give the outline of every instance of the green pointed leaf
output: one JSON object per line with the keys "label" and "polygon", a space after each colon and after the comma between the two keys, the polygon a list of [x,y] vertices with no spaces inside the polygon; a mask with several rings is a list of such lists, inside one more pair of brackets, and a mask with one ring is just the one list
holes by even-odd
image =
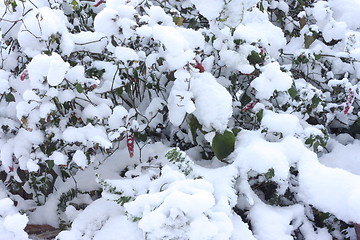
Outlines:
{"label": "green pointed leaf", "polygon": [[212,145],[212,149],[216,157],[220,160],[221,160],[225,158],[231,154],[234,150],[235,142],[235,136],[233,132],[226,130],[223,134],[219,133],[216,133],[215,137],[213,138]]}
{"label": "green pointed leaf", "polygon": [[305,49],[308,49],[313,42],[315,41],[315,37],[312,35],[308,36],[310,35],[305,35],[304,37],[304,41]]}
{"label": "green pointed leaf", "polygon": [[177,26],[181,26],[182,25],[184,20],[183,19],[181,16],[179,17],[173,17],[173,21]]}
{"label": "green pointed leaf", "polygon": [[20,169],[21,168],[17,168],[16,171],[18,176],[22,182],[26,182],[28,179],[28,177],[25,171]]}
{"label": "green pointed leaf", "polygon": [[265,178],[268,180],[274,177],[275,176],[275,172],[273,168],[270,168],[267,173],[264,174]]}
{"label": "green pointed leaf", "polygon": [[256,113],[257,121],[260,123],[262,121],[263,115],[263,109],[260,110],[260,111]]}
{"label": "green pointed leaf", "polygon": [[54,167],[54,160],[46,160],[47,166],[50,170],[51,169]]}
{"label": "green pointed leaf", "polygon": [[310,145],[312,145],[314,141],[314,139],[312,138],[308,138],[307,140],[306,138],[305,144]]}
{"label": "green pointed leaf", "polygon": [[312,99],[312,103],[311,107],[314,108],[316,108],[319,104],[321,101],[321,99],[317,96],[315,95]]}
{"label": "green pointed leaf", "polygon": [[316,152],[317,151],[319,146],[320,146],[320,142],[318,141],[316,141],[313,145],[313,150]]}
{"label": "green pointed leaf", "polygon": [[315,60],[320,60],[322,56],[321,54],[314,54]]}
{"label": "green pointed leaf", "polygon": [[196,145],[197,129],[201,129],[201,125],[200,124],[195,116],[191,114],[188,119],[188,123],[190,128],[190,130],[192,137],[193,143],[195,143]]}
{"label": "green pointed leaf", "polygon": [[263,59],[260,57],[259,53],[255,52],[257,51],[253,51],[249,54],[251,55],[248,55],[247,59],[249,62],[249,63],[254,65],[257,64],[263,63]]}
{"label": "green pointed leaf", "polygon": [[146,142],[148,135],[145,133],[136,132],[135,135],[136,138],[143,142]]}
{"label": "green pointed leaf", "polygon": [[82,86],[78,83],[75,85],[75,87],[78,93],[83,93],[83,89],[84,90]]}
{"label": "green pointed leaf", "polygon": [[15,102],[15,98],[13,94],[9,93],[10,94],[6,94],[5,97],[6,102]]}
{"label": "green pointed leaf", "polygon": [[307,22],[307,20],[305,16],[299,19],[300,29],[303,29]]}
{"label": "green pointed leaf", "polygon": [[292,86],[288,91],[288,92],[292,99],[295,99],[297,95],[297,91],[295,86]]}
{"label": "green pointed leaf", "polygon": [[236,137],[241,130],[240,128],[233,128],[232,131],[233,132]]}

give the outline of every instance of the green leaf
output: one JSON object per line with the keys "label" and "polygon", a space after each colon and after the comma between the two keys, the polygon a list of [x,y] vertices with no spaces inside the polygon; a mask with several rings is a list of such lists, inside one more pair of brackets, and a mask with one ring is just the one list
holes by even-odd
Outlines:
{"label": "green leaf", "polygon": [[313,150],[316,152],[317,151],[319,146],[320,146],[320,142],[318,141],[316,141],[313,145]]}
{"label": "green leaf", "polygon": [[261,12],[264,12],[265,9],[263,3],[262,2],[258,3],[260,4],[259,8]]}
{"label": "green leaf", "polygon": [[76,10],[78,6],[78,2],[75,0],[73,0],[71,3],[73,10]]}
{"label": "green leaf", "polygon": [[133,197],[129,196],[121,196],[120,198],[115,201],[122,206],[126,203],[133,200]]}
{"label": "green leaf", "polygon": [[241,130],[240,128],[233,128],[232,131],[233,132],[236,137]]}
{"label": "green leaf", "polygon": [[124,90],[124,88],[122,87],[118,87],[120,88],[115,89],[116,94],[119,96],[121,96],[123,94]]}
{"label": "green leaf", "polygon": [[275,173],[273,168],[270,168],[267,173],[264,174],[265,178],[268,180],[275,176]]}
{"label": "green leaf", "polygon": [[13,94],[9,93],[10,94],[6,94],[5,97],[6,102],[15,102],[15,98]]}
{"label": "green leaf", "polygon": [[224,159],[225,158],[231,154],[234,150],[235,142],[235,136],[233,132],[226,130],[223,134],[220,133],[216,133],[216,134],[212,141],[212,149],[216,157],[220,160]]}
{"label": "green leaf", "polygon": [[315,60],[320,60],[322,56],[321,54],[314,54]]}
{"label": "green leaf", "polygon": [[13,12],[17,12],[16,11],[17,4],[15,0],[8,2],[11,4]]}
{"label": "green leaf", "polygon": [[292,86],[288,91],[288,92],[292,99],[295,99],[297,95],[297,91],[295,86]]}
{"label": "green leaf", "polygon": [[86,70],[86,73],[87,77],[91,78],[95,77],[96,78],[101,79],[101,78],[105,71],[105,69],[90,68]]}
{"label": "green leaf", "polygon": [[244,43],[245,41],[241,39],[236,39],[233,41],[236,45],[240,45]]}
{"label": "green leaf", "polygon": [[177,26],[181,26],[183,23],[183,19],[180,15],[180,17],[173,17],[173,21]]}
{"label": "green leaf", "polygon": [[310,35],[305,35],[304,37],[304,41],[305,49],[308,49],[313,42],[315,41],[317,36],[314,34]]}
{"label": "green leaf", "polygon": [[259,53],[255,52],[257,51],[253,51],[249,54],[251,55],[248,55],[247,59],[249,62],[249,63],[253,65],[263,63],[263,59],[260,57]]}
{"label": "green leaf", "polygon": [[5,134],[9,132],[9,126],[7,125],[2,125],[1,128]]}
{"label": "green leaf", "polygon": [[145,133],[136,132],[135,134],[135,138],[139,139],[140,141],[145,142],[147,139],[147,134]]}
{"label": "green leaf", "polygon": [[200,129],[201,127],[201,126],[197,119],[194,115],[191,114],[188,119],[188,123],[190,128],[190,130],[192,137],[193,143],[197,144],[196,140],[197,134],[197,129]]}
{"label": "green leaf", "polygon": [[54,166],[54,160],[46,160],[47,165],[49,169],[52,169]]}
{"label": "green leaf", "polygon": [[310,145],[312,145],[314,141],[314,139],[312,138],[308,138],[307,140],[306,138],[305,144]]}
{"label": "green leaf", "polygon": [[259,123],[262,121],[263,115],[263,109],[260,110],[260,111],[256,113],[256,116]]}
{"label": "green leaf", "polygon": [[228,16],[224,18],[216,19],[220,22],[223,22],[227,21],[228,17]]}
{"label": "green leaf", "polygon": [[75,85],[75,87],[78,93],[83,93],[84,90],[82,86],[78,83]]}
{"label": "green leaf", "polygon": [[304,29],[302,28],[306,25],[307,21],[306,17],[303,17],[299,19],[300,29]]}
{"label": "green leaf", "polygon": [[319,104],[321,101],[321,100],[316,94],[312,99],[312,105],[311,106],[312,108],[316,108]]}
{"label": "green leaf", "polygon": [[306,5],[304,4],[307,3],[303,0],[298,0],[298,2],[301,7]]}
{"label": "green leaf", "polygon": [[252,101],[252,97],[251,99],[247,94],[244,94],[240,100],[240,101],[242,105],[243,106],[244,106]]}

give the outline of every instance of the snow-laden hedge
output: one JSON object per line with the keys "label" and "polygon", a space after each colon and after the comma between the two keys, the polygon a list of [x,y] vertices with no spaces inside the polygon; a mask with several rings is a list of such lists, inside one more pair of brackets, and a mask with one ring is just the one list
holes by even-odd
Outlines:
{"label": "snow-laden hedge", "polygon": [[[200,0],[111,0],[94,2],[73,0],[7,0],[0,3],[1,56],[0,85],[0,171],[4,208],[12,210],[0,215],[0,238],[9,234],[27,239],[23,230],[28,218],[15,211],[10,199],[15,202],[18,210],[27,214],[31,223],[60,226],[63,230],[57,239],[335,239],[355,239],[355,234],[351,224],[360,222],[359,162],[356,154],[360,129],[359,111],[360,45],[360,4],[355,0],[214,0],[210,1]],[[10,219],[22,222],[15,228]]]}

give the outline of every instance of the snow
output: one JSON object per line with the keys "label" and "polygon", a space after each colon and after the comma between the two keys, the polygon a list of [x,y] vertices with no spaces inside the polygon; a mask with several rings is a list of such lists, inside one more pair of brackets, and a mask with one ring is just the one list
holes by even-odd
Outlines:
{"label": "snow", "polygon": [[256,240],[252,233],[249,229],[247,224],[243,222],[239,216],[235,215],[234,214],[232,221],[233,221],[233,225],[235,226],[233,234],[230,239],[232,240],[241,239],[241,238],[249,240]]}
{"label": "snow", "polygon": [[26,90],[23,94],[23,96],[22,96],[24,100],[29,102],[32,101],[41,101],[40,97],[37,95],[36,94],[34,91],[30,90]]}
{"label": "snow", "polygon": [[[158,185],[159,180],[162,184],[162,191],[148,194],[140,195],[133,201],[124,205],[126,211],[135,217],[141,217],[138,227],[147,232],[150,239],[158,239],[166,237],[171,239],[181,235],[183,239],[208,239],[215,236],[228,238],[232,228],[229,229],[230,220],[225,216],[220,213],[212,212],[211,209],[215,204],[215,200],[212,193],[213,189],[212,185],[207,181],[200,179],[193,180],[187,179],[182,175],[166,166],[163,169],[163,174],[159,179],[154,181],[153,184]],[[206,229],[212,229],[212,232],[204,229],[198,226],[206,226]],[[174,231],[175,226],[182,226],[182,227]],[[223,225],[226,228],[218,228]]]}
{"label": "snow", "polygon": [[28,221],[28,219],[26,216],[22,215],[19,213],[14,213],[16,214],[5,217],[3,224],[5,228],[9,231],[15,233],[19,231],[20,230],[24,229]]}
{"label": "snow", "polygon": [[149,25],[155,24],[160,22],[167,25],[174,25],[173,20],[170,16],[165,13],[164,9],[159,6],[151,6],[148,10],[147,8],[147,12],[151,20],[149,23]]}
{"label": "snow", "polygon": [[[111,218],[104,224],[104,225],[95,235],[93,239],[96,240],[100,240],[104,239],[113,240],[121,239],[134,240],[142,239],[143,238],[143,234],[138,228],[135,223],[128,221],[127,217],[125,216],[115,216]],[[113,227],[116,226],[118,227]]]}
{"label": "snow", "polygon": [[66,26],[66,18],[62,11],[58,10],[53,10],[48,7],[42,7],[34,11],[32,11],[24,17],[23,21],[18,33],[17,37],[19,41],[20,45],[25,53],[31,57],[34,57],[39,54],[46,49],[45,44],[40,40],[46,40],[53,35],[67,31]]}
{"label": "snow", "polygon": [[74,50],[77,51],[87,51],[95,53],[102,53],[108,43],[104,34],[100,32],[90,32],[86,31],[78,33],[69,35],[69,37],[74,43]]}
{"label": "snow", "polygon": [[113,9],[116,9],[114,10],[118,11],[119,15],[125,18],[132,18],[136,13],[134,6],[136,6],[137,2],[138,1],[133,1],[129,4],[124,4],[127,2],[124,0],[111,0],[106,2],[106,7]]}
{"label": "snow", "polygon": [[290,76],[286,73],[281,71],[279,63],[274,62],[266,65],[261,69],[262,72],[259,77],[258,77],[251,82],[251,86],[256,89],[256,97],[259,99],[267,99],[272,96],[274,91],[286,91],[290,88],[292,84],[292,80]]}
{"label": "snow", "polygon": [[66,90],[59,92],[58,97],[60,103],[62,103],[70,101],[74,99],[75,98],[75,94],[73,90]]}
{"label": "snow", "polygon": [[333,14],[334,18],[338,21],[344,22],[351,29],[355,30],[359,28],[360,27],[359,22],[359,15],[358,13],[360,9],[360,5],[359,1],[349,0],[330,0],[328,4],[334,13]]}
{"label": "snow", "polygon": [[296,225],[301,223],[295,219],[304,212],[303,207],[299,205],[294,205],[290,207],[272,207],[262,203],[260,203],[251,208],[249,216],[252,220],[252,224],[254,232],[254,236],[259,240],[278,240],[276,239],[290,240],[294,239],[292,235],[293,230],[299,226],[292,226],[294,221]]}
{"label": "snow", "polygon": [[39,170],[39,168],[40,168],[38,164],[30,159],[29,159],[26,164],[26,168],[31,172],[35,172]]}
{"label": "snow", "polygon": [[115,50],[115,55],[118,60],[124,62],[122,63],[126,63],[128,61],[135,61],[139,60],[139,58],[135,51],[133,49],[125,47],[116,47]]}
{"label": "snow", "polygon": [[51,161],[52,159],[56,165],[66,165],[67,163],[67,157],[62,153],[58,151],[54,151],[50,157]]}
{"label": "snow", "polygon": [[108,122],[110,129],[117,129],[125,125],[125,118],[127,117],[128,113],[126,109],[123,106],[119,105],[121,106],[116,106],[113,110],[113,111],[108,120]]}
{"label": "snow", "polygon": [[[210,74],[205,72],[203,73],[195,74],[193,79],[191,79],[190,88],[193,94],[195,103],[195,109],[194,114],[205,129],[209,130],[214,129],[222,132],[226,130],[229,119],[232,115],[232,100],[231,96],[225,88],[217,82],[215,78]],[[221,106],[217,103],[222,102]]]}
{"label": "snow", "polygon": [[[298,144],[300,144],[298,141],[291,137],[287,137],[281,142],[268,142],[257,133],[247,132],[243,131],[239,134],[237,142],[238,144],[236,154],[237,156],[235,162],[240,168],[243,173],[246,173],[252,170],[259,173],[267,173],[269,169],[274,168],[274,180],[280,182],[288,178],[288,171],[294,160],[297,161],[298,155],[294,154],[295,150],[299,150]],[[289,148],[289,152],[283,150]]]}
{"label": "snow", "polygon": [[189,82],[191,75],[187,72],[183,70],[177,70],[174,75],[176,79],[170,93],[168,100],[169,115],[169,119],[174,125],[179,126],[183,121],[186,114],[194,112],[195,108],[195,104],[192,100],[193,94],[188,89]]}
{"label": "snow", "polygon": [[34,89],[35,88],[43,88],[41,85],[45,78],[45,76],[50,86],[54,86],[58,85],[62,82],[69,67],[69,63],[64,62],[61,57],[61,56],[56,53],[51,53],[53,55],[49,56],[42,54],[36,55],[29,64],[27,68],[28,70],[29,78]]}
{"label": "snow", "polygon": [[110,108],[107,104],[103,103],[97,106],[91,105],[86,106],[82,113],[82,118],[85,123],[89,118],[90,120],[94,119],[98,119],[103,120],[104,118],[108,118],[111,114],[112,112]]}
{"label": "snow", "polygon": [[90,80],[85,77],[85,70],[84,66],[79,65],[69,68],[65,75],[66,79],[73,83],[85,83],[89,81]]}
{"label": "snow", "polygon": [[[355,239],[354,231],[349,224],[360,223],[360,193],[358,87],[360,51],[359,16],[360,4],[358,0],[339,0],[317,1],[308,6],[303,6],[295,18],[289,14],[296,10],[289,1],[223,0],[146,1],[132,0],[107,0],[98,6],[82,1],[65,1],[61,4],[39,0],[21,1],[0,2],[1,21],[0,120],[0,240],[30,238],[24,231],[26,224],[69,225],[68,229],[61,231],[56,239],[127,239],[262,240],[294,239],[298,238],[324,240],[348,238]],[[212,156],[212,138],[223,131],[235,132],[235,150],[223,162]],[[285,22],[276,22],[275,13],[286,14]],[[262,60],[255,63],[248,56],[255,52]],[[304,41],[312,36],[316,39],[307,47]],[[317,217],[328,214],[324,225]],[[243,108],[249,102],[257,105],[250,109]],[[298,18],[307,21],[303,27]]]}
{"label": "snow", "polygon": [[79,167],[83,168],[87,166],[87,160],[86,156],[84,152],[80,150],[76,150],[76,151],[73,156],[73,159],[72,159]]}
{"label": "snow", "polygon": [[153,98],[148,106],[145,111],[145,116],[149,119],[151,119],[149,125],[150,126],[155,128],[160,124],[162,123],[162,115],[157,113],[162,110],[166,104],[166,102],[161,98]]}
{"label": "snow", "polygon": [[[170,121],[175,125],[180,125],[183,121],[186,114],[193,113],[198,120],[206,130],[210,131],[214,129],[223,132],[227,127],[228,121],[232,114],[231,97],[225,88],[217,82],[215,78],[210,74],[205,72],[203,73],[194,73],[193,76],[181,70],[175,73],[176,80],[171,92],[168,100],[169,116]],[[220,108],[219,101],[223,104]]]}
{"label": "snow", "polygon": [[[97,230],[101,229],[105,221],[112,220],[115,222],[113,223],[120,223],[125,221],[114,221],[117,213],[121,213],[121,207],[113,201],[109,201],[104,199],[100,199],[95,201],[81,213],[78,216],[74,221],[72,225],[72,229],[69,231],[64,231],[60,233],[57,237],[57,239],[102,239],[98,237],[102,236],[102,232]],[[125,226],[129,226],[131,231],[131,229],[135,230],[135,231],[131,233],[135,236],[139,236],[136,231],[130,222],[127,222]],[[116,229],[120,229],[116,227],[113,231],[117,232]],[[127,234],[119,234],[122,235],[129,235]],[[117,234],[116,237],[120,237]],[[109,234],[107,231],[107,235]]]}
{"label": "snow", "polygon": [[268,132],[274,132],[281,133],[284,137],[287,136],[293,136],[297,133],[299,133],[303,130],[300,124],[300,123],[299,119],[295,116],[290,114],[279,114],[269,111],[265,111],[264,116],[261,123],[262,123],[263,127],[266,128]]}
{"label": "snow", "polygon": [[3,240],[14,239],[23,240],[27,240],[29,239],[27,234],[24,230],[25,227],[28,221],[28,220],[27,216],[20,214],[14,206],[12,201],[8,198],[4,198],[0,199],[0,233],[1,231],[0,239]]}
{"label": "snow", "polygon": [[360,179],[360,175],[355,175],[342,169],[336,168],[330,168],[319,163],[314,153],[309,152],[304,155],[299,163],[299,175],[300,195],[303,200],[317,207],[323,211],[333,213],[339,218],[347,222],[360,222],[360,210],[358,203],[360,200],[360,191],[358,187],[358,183]]}
{"label": "snow", "polygon": [[341,168],[353,174],[360,175],[360,169],[353,167],[359,165],[360,157],[357,152],[360,144],[359,140],[355,140],[348,135],[342,137],[342,141],[345,145],[342,144],[336,141],[334,141],[331,152],[320,157],[319,161],[326,166],[333,168]]}
{"label": "snow", "polygon": [[220,55],[221,63],[225,66],[232,67],[240,71],[241,73],[246,74],[250,74],[256,69],[251,65],[250,65],[247,59],[247,57],[249,53],[248,52],[244,52],[243,54],[230,50],[221,50],[219,54]]}
{"label": "snow", "polygon": [[220,0],[214,0],[210,2],[205,0],[192,0],[190,1],[194,4],[201,14],[209,20],[213,20],[217,18],[220,14],[220,13],[224,6],[224,2]]}
{"label": "snow", "polygon": [[89,124],[81,128],[69,127],[63,132],[63,137],[65,141],[70,143],[79,142],[83,143],[85,145],[92,143],[93,144],[97,143],[106,148],[110,148],[112,146],[111,142],[107,139],[107,136],[105,132],[101,128],[94,126],[93,125],[89,123]]}
{"label": "snow", "polygon": [[267,22],[252,22],[245,25],[241,24],[237,27],[234,33],[234,38],[244,40],[250,43],[255,43],[260,42],[260,45],[264,47],[269,53],[273,57],[277,57],[279,49],[285,48],[286,41],[281,30],[281,29],[266,21]]}
{"label": "snow", "polygon": [[190,48],[191,47],[189,43],[183,35],[175,28],[166,26],[157,25],[153,27],[153,38],[160,41],[164,45],[166,49],[165,58],[167,61],[170,70],[175,70],[181,68],[189,62],[191,62],[194,57],[195,56],[193,52]]}
{"label": "snow", "polygon": [[0,92],[6,92],[9,87],[9,83],[8,81],[9,75],[6,71],[2,70],[0,70]]}
{"label": "snow", "polygon": [[65,63],[62,59],[58,60],[54,60],[50,62],[50,64],[47,76],[47,80],[50,86],[55,86],[60,84],[64,79],[65,74],[69,67],[70,66],[69,63]]}
{"label": "snow", "polygon": [[108,8],[103,9],[99,14],[97,14],[94,20],[94,27],[97,32],[100,32],[110,36],[119,32],[119,29],[117,21],[119,19],[119,15],[118,11],[115,10],[107,7]]}

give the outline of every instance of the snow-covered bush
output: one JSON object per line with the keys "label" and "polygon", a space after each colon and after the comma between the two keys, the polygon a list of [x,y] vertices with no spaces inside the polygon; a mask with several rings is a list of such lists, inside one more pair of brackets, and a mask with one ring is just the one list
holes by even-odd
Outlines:
{"label": "snow-covered bush", "polygon": [[29,240],[28,235],[24,230],[25,227],[29,219],[24,215],[20,214],[14,205],[12,200],[4,196],[3,192],[0,200],[0,204],[1,208],[0,213],[0,230],[1,234],[0,239],[4,240],[9,239]]}
{"label": "snow-covered bush", "polygon": [[353,223],[360,223],[360,199],[358,164],[344,156],[344,162],[328,160],[338,151],[351,155],[360,131],[359,109],[360,47],[359,18],[360,4],[354,0],[212,0],[165,0],[111,0],[94,2],[73,0],[8,0],[0,3],[1,58],[0,83],[0,176],[5,185],[1,190],[29,215],[30,222],[60,226],[67,229],[59,234],[58,239],[108,239],[121,237],[133,239],[354,239]]}

